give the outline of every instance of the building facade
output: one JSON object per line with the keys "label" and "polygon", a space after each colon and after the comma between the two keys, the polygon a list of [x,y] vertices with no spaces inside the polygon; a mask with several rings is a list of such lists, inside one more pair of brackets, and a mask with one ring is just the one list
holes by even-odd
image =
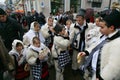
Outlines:
{"label": "building facade", "polygon": [[[114,2],[120,2],[120,0],[12,0],[6,0],[6,3],[9,4],[9,3],[13,5],[14,5],[14,8],[17,9],[22,9],[26,12],[28,11],[35,10],[39,13],[40,12],[42,12],[46,15],[44,16],[49,16],[50,13],[55,13],[59,11],[61,8],[64,12],[67,11],[71,10],[75,13],[77,13],[80,8],[81,8],[85,9],[90,8],[94,9],[94,11],[101,11],[105,9],[106,8],[110,8],[111,4]],[[11,3],[10,3],[10,2],[11,1]]]}

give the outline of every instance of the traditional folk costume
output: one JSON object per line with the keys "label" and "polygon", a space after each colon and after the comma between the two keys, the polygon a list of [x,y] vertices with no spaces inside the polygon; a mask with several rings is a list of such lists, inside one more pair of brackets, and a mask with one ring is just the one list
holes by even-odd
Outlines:
{"label": "traditional folk costume", "polygon": [[[29,47],[27,57],[26,57],[28,62],[31,66],[33,79],[36,80],[41,80],[42,78],[45,79],[43,78],[48,77],[48,74],[49,76],[46,60],[47,62],[50,51],[42,42],[40,46],[41,47],[36,47],[32,45]],[[41,55],[45,56],[46,57],[42,60],[39,60],[38,56]],[[46,65],[43,65],[44,64]],[[42,68],[43,67],[45,68]]]}
{"label": "traditional folk costume", "polygon": [[[13,56],[16,68],[15,71],[15,80],[28,80],[29,79],[30,71],[29,70],[25,70],[25,65],[27,65],[26,56],[26,49],[25,49],[22,41],[18,40],[14,40],[12,44],[12,50],[8,53],[12,56]],[[19,53],[16,49],[16,45],[17,43],[21,43],[23,47],[23,50],[22,48],[21,53]]]}
{"label": "traditional folk costume", "polygon": [[[54,38],[54,41],[52,49],[52,55],[54,59],[55,68],[56,72],[56,80],[63,80],[63,76],[64,68],[60,68],[60,66],[58,60],[58,55],[62,54],[67,51],[67,48],[70,44],[69,40],[64,38],[64,37],[60,35],[56,35]],[[69,53],[68,52],[68,54],[69,54]]]}
{"label": "traditional folk costume", "polygon": [[39,37],[41,42],[44,43],[45,41],[45,40],[41,32],[41,30],[38,32],[37,33],[34,29],[34,23],[36,22],[32,22],[31,25],[30,30],[26,33],[24,34],[23,38],[23,42],[27,47],[31,45],[32,43],[33,36],[34,37],[36,36]]}

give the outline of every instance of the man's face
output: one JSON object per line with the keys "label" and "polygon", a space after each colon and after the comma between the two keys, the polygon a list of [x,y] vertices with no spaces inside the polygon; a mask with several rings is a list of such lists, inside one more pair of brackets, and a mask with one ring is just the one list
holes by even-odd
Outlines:
{"label": "man's face", "polygon": [[76,17],[76,21],[79,25],[83,25],[84,23],[84,18],[82,16],[78,16]]}
{"label": "man's face", "polygon": [[66,25],[69,30],[71,23],[71,22],[67,22]]}
{"label": "man's face", "polygon": [[102,34],[107,36],[108,35],[110,31],[108,27],[107,27],[105,22],[101,22],[99,23],[100,27],[100,31]]}
{"label": "man's face", "polygon": [[7,18],[7,15],[0,15],[0,22],[6,22]]}

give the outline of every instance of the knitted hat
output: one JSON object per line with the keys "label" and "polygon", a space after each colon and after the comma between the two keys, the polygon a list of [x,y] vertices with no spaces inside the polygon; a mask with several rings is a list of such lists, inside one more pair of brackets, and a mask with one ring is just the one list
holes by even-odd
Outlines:
{"label": "knitted hat", "polygon": [[106,22],[108,25],[108,27],[112,25],[116,28],[118,28],[120,25],[120,12],[118,10],[114,9],[113,9],[111,13],[103,18]]}
{"label": "knitted hat", "polygon": [[2,9],[0,7],[0,15],[6,15],[6,12]]}

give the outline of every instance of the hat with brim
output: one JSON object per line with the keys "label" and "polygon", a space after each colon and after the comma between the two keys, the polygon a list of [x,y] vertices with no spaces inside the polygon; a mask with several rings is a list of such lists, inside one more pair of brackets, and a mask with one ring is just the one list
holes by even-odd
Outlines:
{"label": "hat with brim", "polygon": [[85,17],[86,11],[85,9],[79,9],[78,14],[77,12],[77,16],[81,16]]}

